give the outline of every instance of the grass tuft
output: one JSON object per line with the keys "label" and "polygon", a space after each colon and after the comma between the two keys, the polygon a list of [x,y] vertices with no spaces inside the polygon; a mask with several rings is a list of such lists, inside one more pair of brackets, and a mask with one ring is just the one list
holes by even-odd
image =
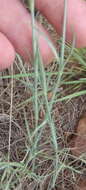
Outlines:
{"label": "grass tuft", "polygon": [[0,93],[0,142],[0,190],[8,190],[29,189],[33,190],[38,189],[42,190],[63,189],[74,189],[77,180],[79,180],[86,170],[86,156],[82,155],[78,158],[71,154],[71,149],[70,145],[72,137],[71,137],[75,132],[75,128],[78,120],[82,113],[86,111],[86,90],[85,86],[86,80],[86,49],[78,49],[74,48],[75,40],[74,38],[72,45],[65,43],[66,33],[67,7],[67,0],[64,1],[64,17],[62,38],[57,40],[60,47],[60,52],[58,52],[48,39],[44,36],[55,55],[55,60],[46,68],[44,67],[43,62],[38,44],[37,32],[40,34],[35,25],[35,2],[32,0],[29,4],[32,17],[33,53],[32,65],[25,65],[21,57],[17,54],[13,70],[12,68],[1,73],[0,74],[0,86],[1,84]]}

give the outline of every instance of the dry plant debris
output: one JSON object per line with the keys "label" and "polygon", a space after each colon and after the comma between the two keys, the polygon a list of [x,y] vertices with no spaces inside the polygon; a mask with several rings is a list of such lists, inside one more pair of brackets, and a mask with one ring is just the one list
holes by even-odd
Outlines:
{"label": "dry plant debris", "polygon": [[84,178],[80,180],[78,186],[77,185],[76,190],[86,190],[86,178]]}
{"label": "dry plant debris", "polygon": [[[76,133],[72,141],[73,148],[72,149],[72,154],[77,157],[81,157],[86,155],[86,114],[84,114],[80,119],[77,126],[76,131]],[[80,179],[76,187],[75,186],[75,190],[86,190],[86,178],[84,175],[83,178]]]}
{"label": "dry plant debris", "polygon": [[83,155],[81,154],[86,154],[86,114],[79,120],[78,125],[76,130],[76,134],[73,140],[73,145],[72,154],[78,157],[79,156]]}

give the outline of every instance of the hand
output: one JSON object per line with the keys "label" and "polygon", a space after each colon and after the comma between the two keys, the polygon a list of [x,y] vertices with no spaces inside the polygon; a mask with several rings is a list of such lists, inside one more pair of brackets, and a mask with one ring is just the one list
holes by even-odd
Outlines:
{"label": "hand", "polygon": [[[10,66],[13,62],[15,58],[15,52],[17,52],[21,55],[22,55],[24,59],[28,60],[30,54],[31,56],[32,52],[32,35],[31,22],[31,18],[29,14],[25,8],[19,0],[0,0],[0,70],[4,69]],[[86,15],[86,2],[83,0],[68,0],[68,9],[67,30],[67,41],[71,41],[73,36],[73,32],[75,32],[76,36],[76,43],[77,47],[82,47],[86,46],[86,23],[85,19]],[[58,33],[61,34],[62,30],[63,17],[64,7],[64,0],[36,0],[36,7],[48,20],[55,28]],[[39,45],[43,59],[45,64],[49,63],[52,58],[53,58],[53,54],[47,43],[43,37],[44,36],[40,36],[39,39]],[[50,38],[49,34],[47,34],[43,27],[38,24],[38,29],[46,33],[47,37]]]}

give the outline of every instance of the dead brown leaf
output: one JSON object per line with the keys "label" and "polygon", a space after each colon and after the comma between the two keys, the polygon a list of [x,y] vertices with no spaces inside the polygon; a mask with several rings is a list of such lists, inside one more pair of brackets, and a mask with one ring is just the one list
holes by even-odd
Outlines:
{"label": "dead brown leaf", "polygon": [[53,92],[48,92],[48,100],[50,101],[53,95]]}
{"label": "dead brown leaf", "polygon": [[81,179],[79,182],[78,186],[77,186],[76,190],[86,190],[86,179]]}
{"label": "dead brown leaf", "polygon": [[76,132],[76,136],[74,137],[73,142],[72,154],[78,157],[79,156],[84,153],[86,152],[86,115],[85,115],[79,120]]}

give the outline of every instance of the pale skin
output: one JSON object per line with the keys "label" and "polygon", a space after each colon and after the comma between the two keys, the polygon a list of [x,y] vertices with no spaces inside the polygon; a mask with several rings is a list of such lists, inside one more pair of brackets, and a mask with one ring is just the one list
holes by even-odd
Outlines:
{"label": "pale skin", "polygon": [[[0,70],[2,70],[9,67],[14,61],[15,57],[15,52],[18,52],[26,61],[29,60],[29,54],[32,55],[32,35],[31,22],[31,18],[28,12],[23,5],[20,0],[0,0]],[[83,0],[68,0],[68,7],[67,28],[67,40],[72,42],[73,32],[76,34],[76,46],[79,47],[86,47],[86,2]],[[64,7],[63,9],[64,1],[65,0],[36,0],[36,7],[48,20],[54,27],[56,29],[57,33],[61,34],[62,30],[63,18]],[[40,35],[39,40],[39,45],[43,59],[44,63],[47,64],[53,59],[53,54],[49,46],[46,41],[42,35]],[[41,26],[38,23],[38,28],[46,34],[49,39],[51,39],[50,35],[46,33],[45,29]]]}

